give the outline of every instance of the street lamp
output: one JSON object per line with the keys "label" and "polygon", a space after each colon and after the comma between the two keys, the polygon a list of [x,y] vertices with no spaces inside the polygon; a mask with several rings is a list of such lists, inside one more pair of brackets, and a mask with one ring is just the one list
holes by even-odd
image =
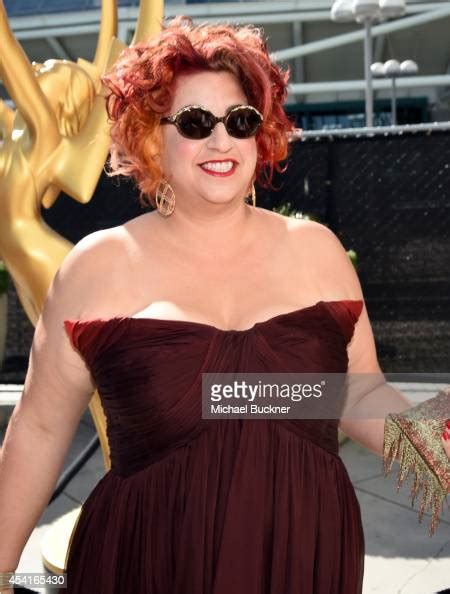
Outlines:
{"label": "street lamp", "polygon": [[364,48],[364,69],[366,86],[365,90],[366,120],[366,126],[369,127],[373,126],[373,95],[371,66],[372,58],[372,49],[371,28],[374,23],[393,18],[397,18],[401,16],[405,13],[405,0],[335,0],[331,10],[331,19],[335,22],[339,23],[356,21],[358,23],[363,24],[365,29]]}
{"label": "street lamp", "polygon": [[396,86],[396,79],[400,76],[409,76],[417,74],[418,70],[418,64],[412,60],[406,60],[401,63],[395,59],[391,59],[384,63],[376,62],[371,65],[371,74],[375,77],[382,77],[391,78],[392,82],[391,109],[391,125],[397,125],[397,109]]}

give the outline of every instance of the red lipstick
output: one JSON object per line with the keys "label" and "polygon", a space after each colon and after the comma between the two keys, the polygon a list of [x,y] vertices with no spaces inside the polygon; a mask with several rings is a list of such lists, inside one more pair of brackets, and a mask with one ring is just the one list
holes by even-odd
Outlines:
{"label": "red lipstick", "polygon": [[[227,177],[233,174],[237,167],[238,163],[233,159],[224,159],[222,160],[209,160],[199,165],[199,166],[206,174],[218,177]],[[227,162],[231,162],[232,166],[230,170],[224,172],[205,168],[201,165],[208,163],[225,163]]]}

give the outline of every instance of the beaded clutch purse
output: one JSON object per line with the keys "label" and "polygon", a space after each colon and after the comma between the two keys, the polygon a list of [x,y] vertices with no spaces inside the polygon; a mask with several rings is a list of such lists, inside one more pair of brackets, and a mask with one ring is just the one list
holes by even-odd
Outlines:
{"label": "beaded clutch purse", "polygon": [[450,462],[442,446],[440,437],[447,421],[450,417],[450,386],[439,391],[436,396],[404,412],[387,415],[384,428],[384,450],[383,459],[385,477],[391,471],[394,460],[398,459],[400,467],[398,473],[397,492],[411,471],[415,475],[410,494],[412,507],[418,493],[422,488],[422,498],[418,513],[419,524],[421,523],[425,510],[430,509],[432,514],[429,532],[430,537],[435,533],[443,507],[444,500],[448,507],[447,496],[450,492]]}

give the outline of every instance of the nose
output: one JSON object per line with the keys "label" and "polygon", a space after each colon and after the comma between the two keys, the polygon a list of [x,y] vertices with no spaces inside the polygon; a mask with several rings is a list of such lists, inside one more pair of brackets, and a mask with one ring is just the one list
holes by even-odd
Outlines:
{"label": "nose", "polygon": [[232,140],[230,136],[227,131],[223,122],[218,122],[214,128],[211,134],[208,138],[207,147],[213,149],[220,150],[218,151],[224,152],[228,150],[232,147]]}

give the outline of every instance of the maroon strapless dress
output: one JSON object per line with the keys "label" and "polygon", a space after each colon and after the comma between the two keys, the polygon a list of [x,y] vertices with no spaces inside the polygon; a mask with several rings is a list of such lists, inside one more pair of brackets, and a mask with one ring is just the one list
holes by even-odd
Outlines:
{"label": "maroon strapless dress", "polygon": [[361,594],[364,563],[364,542],[359,503],[345,467],[338,453],[337,420],[290,419],[201,419],[202,372],[346,373],[348,365],[347,347],[364,303],[360,300],[325,301],[271,318],[245,330],[224,330],[199,322],[125,317],[64,321],[72,342],[85,361],[98,388],[106,417],[112,467],[99,481],[83,505],[73,536],[67,562],[68,587],[59,594],[322,594]]}

